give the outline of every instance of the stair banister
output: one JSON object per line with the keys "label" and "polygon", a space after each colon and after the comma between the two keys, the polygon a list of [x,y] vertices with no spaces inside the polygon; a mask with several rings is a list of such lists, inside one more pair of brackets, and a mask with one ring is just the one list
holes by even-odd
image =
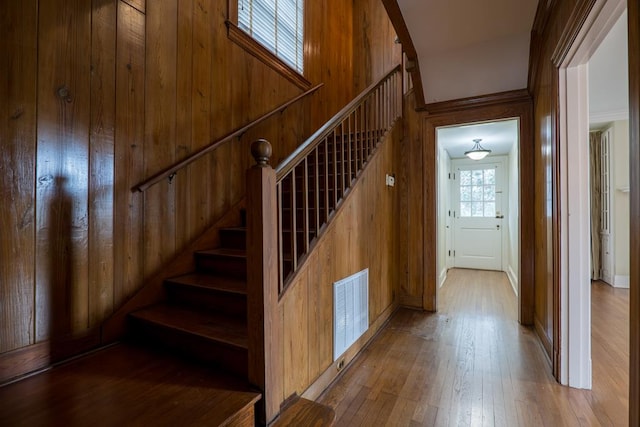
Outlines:
{"label": "stair banister", "polygon": [[315,147],[316,143],[329,135],[342,120],[346,116],[355,110],[362,102],[369,95],[395,73],[401,70],[401,65],[397,65],[385,74],[379,81],[372,84],[344,107],[327,122],[313,134],[291,154],[276,167],[276,173],[279,180],[289,172],[296,165],[310,153]]}
{"label": "stair banister", "polygon": [[[320,233],[329,222],[361,172],[370,160],[382,138],[402,114],[402,77],[399,64],[365,90],[309,138],[275,170],[269,164],[271,145],[263,139],[254,142],[250,148],[256,164],[247,171],[247,290],[249,349],[249,380],[264,394],[258,410],[261,422],[267,424],[278,416],[284,391],[283,333],[278,303],[285,290],[285,281],[296,272],[299,263],[303,262]],[[289,233],[285,244],[285,233]]]}

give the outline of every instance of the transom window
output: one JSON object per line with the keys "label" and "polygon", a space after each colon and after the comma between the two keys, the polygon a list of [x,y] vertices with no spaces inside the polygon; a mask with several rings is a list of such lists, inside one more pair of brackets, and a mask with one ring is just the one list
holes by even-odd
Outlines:
{"label": "transom window", "polygon": [[496,169],[459,170],[460,213],[460,217],[495,217],[496,213]]}
{"label": "transom window", "polygon": [[238,0],[237,6],[238,14],[238,27],[247,33],[299,73],[303,74],[303,68],[304,0]]}

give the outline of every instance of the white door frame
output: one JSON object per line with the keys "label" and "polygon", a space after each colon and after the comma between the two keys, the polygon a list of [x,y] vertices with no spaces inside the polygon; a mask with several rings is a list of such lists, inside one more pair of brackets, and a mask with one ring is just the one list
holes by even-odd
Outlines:
{"label": "white door frame", "polygon": [[559,130],[560,144],[559,148],[560,172],[560,276],[560,382],[571,387],[590,389],[592,384],[591,349],[591,313],[589,235],[590,209],[588,132],[589,128],[588,93],[588,62],[592,54],[626,8],[626,0],[597,0],[588,18],[559,68]]}

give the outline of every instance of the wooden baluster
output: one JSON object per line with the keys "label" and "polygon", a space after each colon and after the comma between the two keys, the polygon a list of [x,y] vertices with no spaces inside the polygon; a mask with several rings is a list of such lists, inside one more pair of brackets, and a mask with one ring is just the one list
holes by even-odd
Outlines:
{"label": "wooden baluster", "polygon": [[347,130],[348,150],[347,154],[348,170],[348,178],[347,182],[349,188],[353,179],[352,172],[352,132],[351,119],[352,115],[350,114],[347,119]]}
{"label": "wooden baluster", "polygon": [[346,141],[345,140],[345,136],[344,125],[345,121],[343,120],[339,126],[341,148],[340,152],[341,172],[341,181],[340,179],[342,197],[344,197],[345,192],[347,188],[346,181],[346,171],[347,171],[345,158],[346,154],[345,145]]}
{"label": "wooden baluster", "polygon": [[281,346],[282,332],[278,314],[278,263],[276,195],[276,173],[268,164],[272,152],[271,145],[265,140],[258,140],[251,145],[251,152],[256,161],[255,165],[247,171],[247,266],[248,352],[248,380],[264,394],[257,408],[258,417],[262,423],[268,423],[278,415],[281,402],[279,398],[283,392],[283,359],[279,353]]}
{"label": "wooden baluster", "polygon": [[291,261],[292,265],[291,269],[291,273],[295,272],[297,268],[297,198],[296,191],[297,193],[296,178],[296,168],[294,167],[291,171],[291,225],[290,229],[291,241]]}
{"label": "wooden baluster", "polygon": [[309,251],[309,243],[310,245],[309,233],[310,229],[309,224],[309,187],[308,183],[309,175],[308,161],[308,157],[304,158],[303,173],[303,203],[304,207],[303,212],[303,250],[302,254],[307,254]]}
{"label": "wooden baluster", "polygon": [[284,281],[285,275],[284,268],[283,245],[284,240],[283,217],[283,211],[282,188],[283,186],[282,181],[277,184],[276,192],[277,190],[277,214],[278,246],[278,293],[282,292],[284,288]]}
{"label": "wooden baluster", "polygon": [[329,181],[328,174],[329,176],[328,147],[328,141],[325,137],[324,146],[325,150],[324,151],[324,165],[325,169],[324,180],[325,210],[324,222],[328,224],[329,214]]}
{"label": "wooden baluster", "polygon": [[319,180],[320,176],[319,169],[319,146],[314,150],[315,156],[315,169],[314,167],[315,175],[314,181],[315,187],[315,233],[314,232],[316,239],[319,235],[320,225],[320,185]]}
{"label": "wooden baluster", "polygon": [[335,130],[333,133],[333,169],[334,174],[333,177],[333,181],[334,199],[332,209],[335,209],[339,200],[338,195],[338,188],[337,165],[337,148]]}

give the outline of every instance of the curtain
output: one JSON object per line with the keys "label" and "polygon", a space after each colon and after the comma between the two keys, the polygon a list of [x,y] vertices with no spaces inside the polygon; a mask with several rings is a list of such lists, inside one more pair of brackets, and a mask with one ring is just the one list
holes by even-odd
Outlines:
{"label": "curtain", "polygon": [[601,132],[589,132],[590,164],[591,214],[591,279],[596,280],[600,279],[601,263],[601,238],[600,238],[601,224]]}

